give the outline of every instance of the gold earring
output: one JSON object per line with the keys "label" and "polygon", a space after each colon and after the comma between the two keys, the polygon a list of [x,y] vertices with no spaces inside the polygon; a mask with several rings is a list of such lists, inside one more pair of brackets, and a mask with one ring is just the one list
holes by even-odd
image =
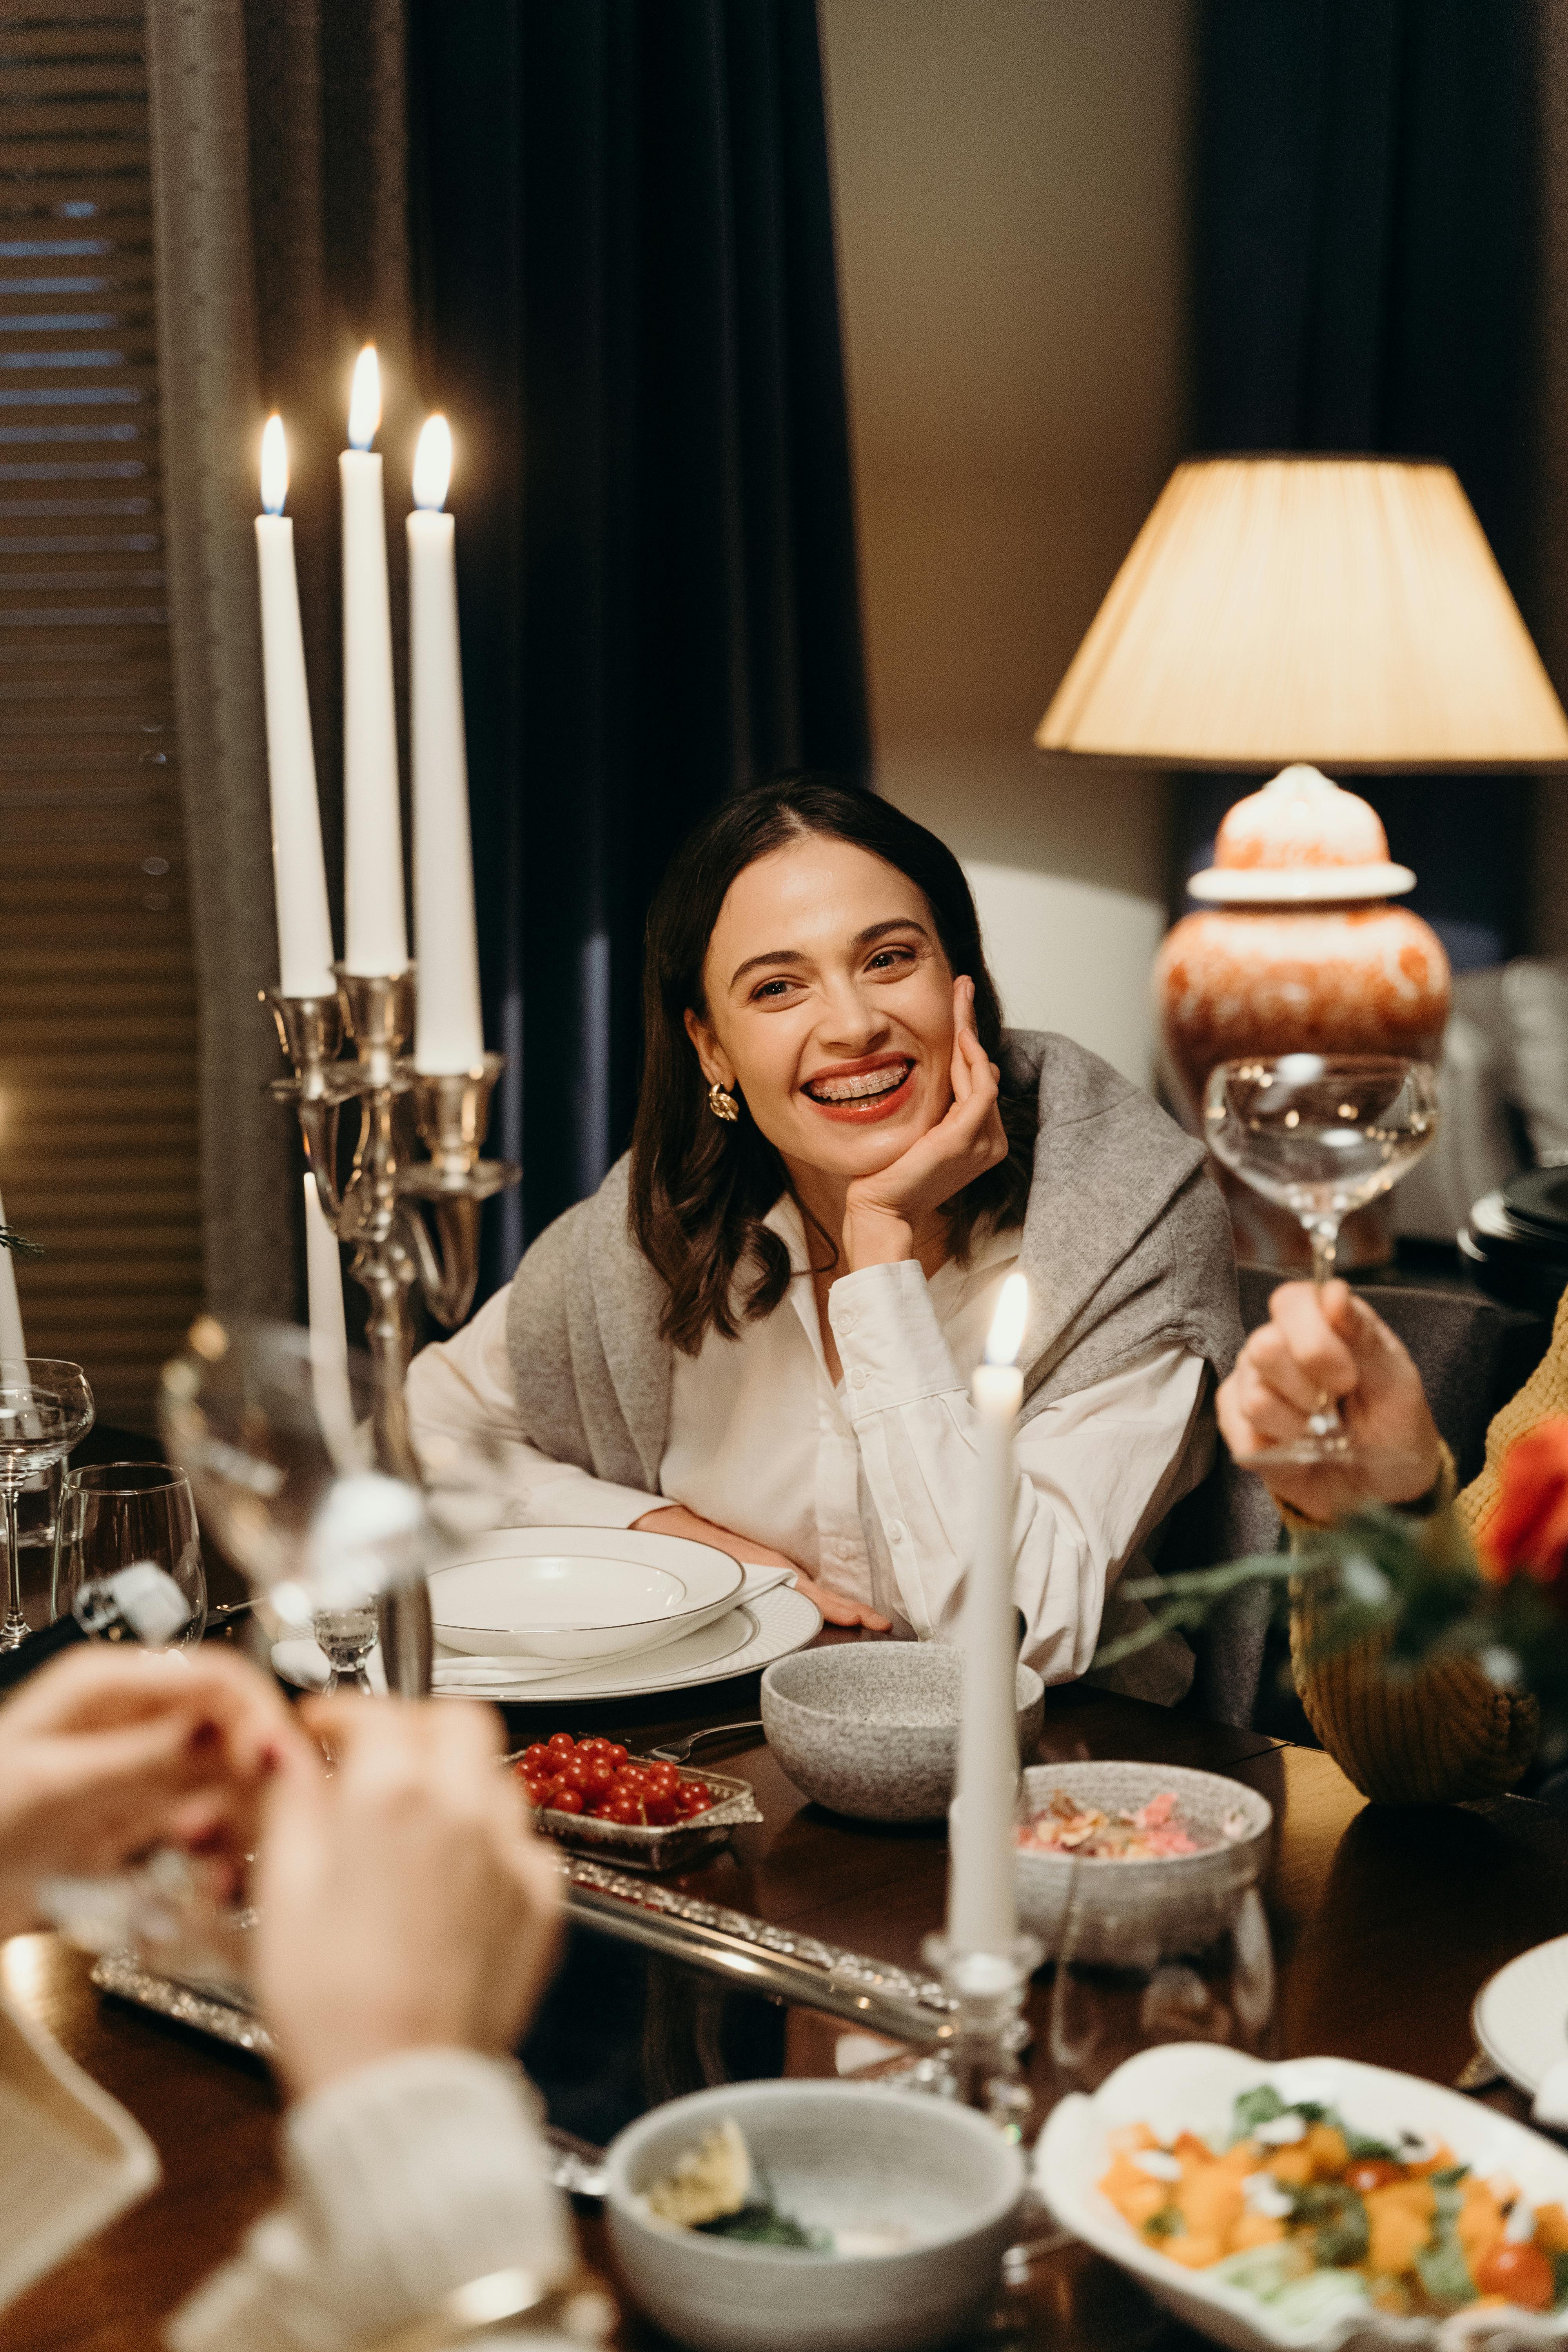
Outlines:
{"label": "gold earring", "polygon": [[708,1103],[712,1115],[721,1122],[731,1123],[738,1118],[738,1105],[735,1097],[716,1080],[709,1086]]}

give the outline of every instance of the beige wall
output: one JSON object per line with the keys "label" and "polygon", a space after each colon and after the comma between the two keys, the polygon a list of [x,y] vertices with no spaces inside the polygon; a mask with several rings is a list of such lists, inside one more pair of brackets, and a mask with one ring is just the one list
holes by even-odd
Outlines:
{"label": "beige wall", "polygon": [[1114,772],[1065,777],[1047,772],[1029,744],[1034,727],[1179,449],[1191,0],[820,0],[833,150],[879,783],[893,799],[948,838],[970,870],[1010,1018],[1065,1029],[1142,1079],[1150,1064],[1147,964],[1163,924],[1163,793],[1158,779]]}

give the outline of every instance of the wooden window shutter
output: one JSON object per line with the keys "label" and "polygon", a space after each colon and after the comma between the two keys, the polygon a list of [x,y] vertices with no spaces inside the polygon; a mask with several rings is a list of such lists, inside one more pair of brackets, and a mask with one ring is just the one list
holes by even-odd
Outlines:
{"label": "wooden window shutter", "polygon": [[8,1222],[45,1246],[45,1258],[16,1269],[28,1351],[68,1357],[85,1367],[104,1421],[150,1427],[158,1365],[176,1348],[201,1299],[196,1001],[186,894],[165,593],[142,9],[118,0],[65,0],[32,7],[0,0],[0,1183]]}

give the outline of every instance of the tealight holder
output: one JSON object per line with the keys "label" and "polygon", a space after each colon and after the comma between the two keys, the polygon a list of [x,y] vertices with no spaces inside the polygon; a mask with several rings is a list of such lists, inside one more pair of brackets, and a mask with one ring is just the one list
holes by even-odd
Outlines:
{"label": "tealight holder", "polygon": [[954,2006],[954,2028],[942,2059],[946,2094],[984,2112],[1009,2137],[1019,2138],[1034,2100],[1024,2080],[1021,2055],[1031,2037],[1023,2011],[1030,1979],[1044,1959],[1044,1947],[1033,1935],[1019,1934],[1001,1951],[958,1949],[944,1934],[934,1934],[923,1940],[922,1958],[939,1975]]}
{"label": "tealight holder", "polygon": [[[367,1345],[375,1370],[374,1435],[378,1467],[416,1485],[422,1476],[408,1429],[405,1388],[413,1339],[408,1297],[416,1280],[432,1316],[448,1328],[460,1323],[470,1307],[478,1277],[479,1208],[485,1199],[521,1181],[518,1166],[480,1157],[492,1094],[505,1057],[487,1054],[474,1068],[451,1076],[417,1073],[405,1056],[415,1019],[416,971],[374,975],[351,972],[338,963],[336,997],[290,997],[277,990],[263,991],[294,1076],[273,1082],[272,1093],[294,1107],[323,1212],[340,1242],[353,1250],[350,1271],[370,1297]],[[432,1639],[427,1599],[422,1587],[383,1599],[382,1643],[389,1688],[416,1696],[430,1690]],[[351,1100],[359,1106],[359,1127],[350,1175],[340,1187],[337,1178],[339,1115]],[[431,1158],[416,1161],[405,1100]]]}

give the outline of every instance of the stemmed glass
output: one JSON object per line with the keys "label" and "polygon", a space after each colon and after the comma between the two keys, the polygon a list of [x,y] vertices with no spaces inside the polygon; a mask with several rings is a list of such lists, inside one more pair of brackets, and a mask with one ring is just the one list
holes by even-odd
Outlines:
{"label": "stemmed glass", "polygon": [[[1347,1215],[1384,1194],[1415,1164],[1436,1139],[1439,1121],[1438,1079],[1430,1065],[1399,1056],[1326,1056],[1303,1053],[1230,1061],[1215,1067],[1207,1083],[1205,1104],[1205,1139],[1215,1158],[1265,1198],[1289,1210],[1303,1226],[1310,1244],[1312,1280],[1321,1288],[1334,1273],[1341,1225]],[[1268,1447],[1245,1460],[1244,1466],[1367,1466],[1372,1455],[1352,1444],[1332,1401],[1324,1394],[1301,1439]]]}
{"label": "stemmed glass", "polygon": [[0,1633],[0,1652],[16,1648],[30,1632],[22,1606],[17,1498],[30,1477],[61,1461],[92,1427],[96,1411],[90,1388],[80,1367],[66,1360],[38,1358],[4,1358],[0,1360],[0,1491],[4,1494],[8,1581],[8,1610]]}
{"label": "stemmed glass", "polygon": [[182,1646],[199,1642],[205,1625],[207,1595],[195,1511],[189,1483],[182,1471],[162,1463],[131,1462],[84,1466],[66,1473],[58,1520],[53,1591],[53,1613],[57,1617],[72,1605],[84,1586],[102,1582],[133,1562],[150,1561],[172,1577],[192,1612],[176,1639]]}
{"label": "stemmed glass", "polygon": [[379,1618],[374,1598],[367,1593],[358,1598],[345,1595],[340,1606],[316,1610],[311,1629],[331,1669],[322,1695],[337,1692],[345,1677],[358,1692],[368,1696],[374,1691],[364,1664],[379,1637]]}
{"label": "stemmed glass", "polygon": [[1272,2044],[1275,2005],[1275,1971],[1270,1934],[1253,1862],[1238,1853],[1224,1874],[1223,1883],[1152,1908],[1136,1885],[1139,1873],[1158,1864],[1080,1862],[1075,1865],[1056,1955],[1048,2027],[1049,2057],[1059,2089],[1092,2094],[1116,2068],[1144,2049],[1168,2042],[1209,2042],[1267,2056]]}

